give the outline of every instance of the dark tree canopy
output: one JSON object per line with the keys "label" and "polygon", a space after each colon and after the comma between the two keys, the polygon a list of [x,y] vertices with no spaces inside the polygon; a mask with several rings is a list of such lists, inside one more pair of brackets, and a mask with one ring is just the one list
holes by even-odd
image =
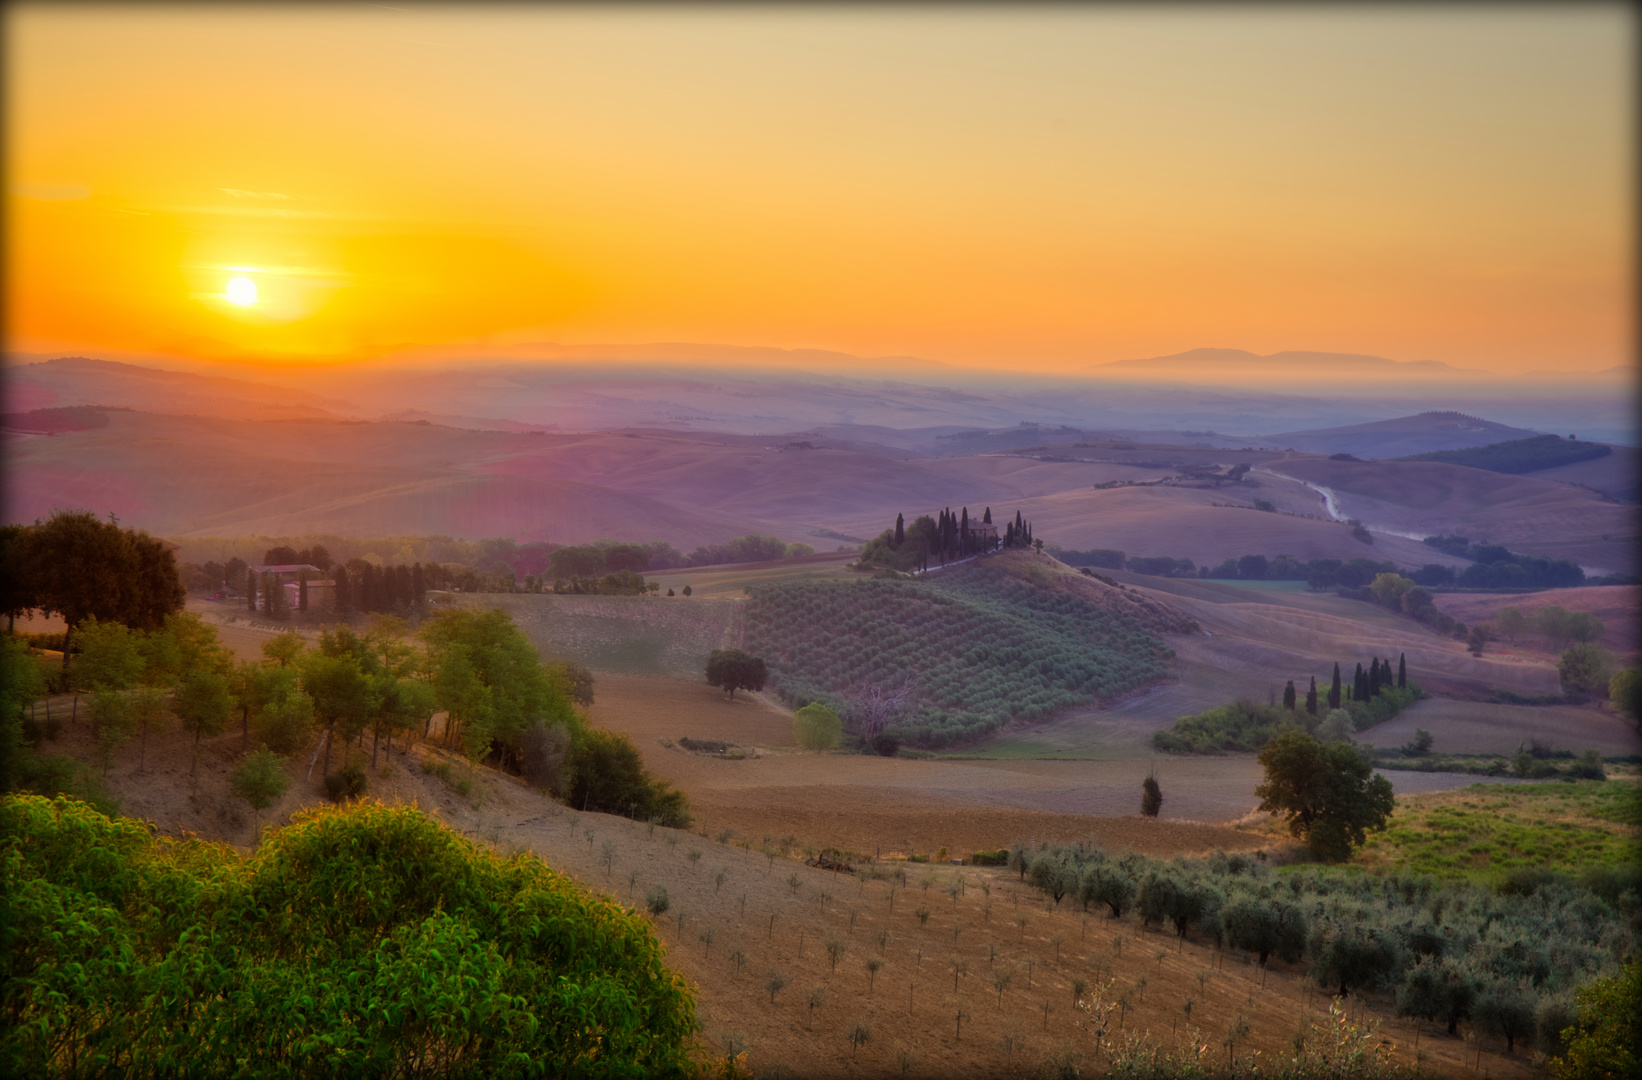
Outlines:
{"label": "dark tree canopy", "polygon": [[724,689],[732,699],[736,689],[759,691],[764,688],[767,678],[767,671],[764,659],[747,654],[740,649],[718,649],[711,653],[706,664],[706,679],[710,685]]}
{"label": "dark tree canopy", "polygon": [[1153,776],[1149,776],[1142,782],[1143,794],[1141,806],[1142,814],[1149,817],[1158,817],[1163,799],[1159,785]]}
{"label": "dark tree canopy", "polygon": [[1353,847],[1363,844],[1367,829],[1383,830],[1394,806],[1392,784],[1382,776],[1372,774],[1372,765],[1348,742],[1322,743],[1303,731],[1289,730],[1272,737],[1258,757],[1266,772],[1266,782],[1256,789],[1262,811],[1287,816],[1291,834],[1306,840],[1314,855],[1336,861],[1348,858]]}
{"label": "dark tree canopy", "polygon": [[26,528],[12,542],[23,581],[19,591],[35,609],[62,616],[70,630],[87,617],[149,631],[162,629],[167,615],[182,610],[186,594],[171,551],[161,542],[143,533],[102,521],[87,511],[58,511],[45,521]]}

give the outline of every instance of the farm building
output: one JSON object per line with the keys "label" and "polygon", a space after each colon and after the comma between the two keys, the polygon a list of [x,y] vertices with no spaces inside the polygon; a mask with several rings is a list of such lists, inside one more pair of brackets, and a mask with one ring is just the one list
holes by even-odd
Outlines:
{"label": "farm building", "polygon": [[286,610],[299,610],[303,580],[307,582],[308,598],[307,610],[329,612],[335,610],[335,582],[330,580],[322,570],[309,564],[252,565],[249,569],[257,578],[257,595],[259,607],[266,604],[269,590],[278,589]]}

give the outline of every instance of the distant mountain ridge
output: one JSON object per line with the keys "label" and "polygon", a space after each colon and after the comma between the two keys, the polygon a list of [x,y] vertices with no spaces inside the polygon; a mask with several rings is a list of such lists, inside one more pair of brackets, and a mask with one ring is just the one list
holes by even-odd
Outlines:
{"label": "distant mountain ridge", "polygon": [[1090,370],[1096,372],[1137,370],[1156,376],[1176,372],[1196,374],[1226,374],[1228,368],[1235,366],[1240,370],[1286,371],[1313,376],[1336,376],[1342,373],[1367,373],[1470,376],[1489,374],[1478,369],[1459,368],[1437,361],[1397,361],[1374,355],[1291,350],[1264,355],[1238,349],[1204,347],[1166,356],[1123,360],[1095,365]]}
{"label": "distant mountain ridge", "polygon": [[1312,453],[1350,453],[1360,457],[1379,459],[1433,452],[1465,449],[1536,436],[1539,432],[1509,426],[1455,411],[1432,411],[1393,419],[1331,428],[1275,433],[1265,437],[1271,445]]}

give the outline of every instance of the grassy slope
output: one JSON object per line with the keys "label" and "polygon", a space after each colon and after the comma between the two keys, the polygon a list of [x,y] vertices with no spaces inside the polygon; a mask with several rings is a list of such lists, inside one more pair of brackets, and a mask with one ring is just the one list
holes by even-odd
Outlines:
{"label": "grassy slope", "polygon": [[1642,823],[1642,794],[1634,778],[1596,783],[1553,783],[1520,785],[1480,784],[1456,791],[1430,793],[1403,800],[1386,832],[1371,835],[1358,860],[1365,866],[1440,877],[1497,879],[1514,870],[1537,868],[1572,875],[1591,867],[1633,865],[1640,854],[1637,825]]}

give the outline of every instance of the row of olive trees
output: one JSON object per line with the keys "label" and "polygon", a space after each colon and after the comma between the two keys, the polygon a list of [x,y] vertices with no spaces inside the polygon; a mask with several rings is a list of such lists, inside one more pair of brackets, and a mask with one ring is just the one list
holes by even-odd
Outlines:
{"label": "row of olive trees", "polygon": [[1525,1041],[1550,1054],[1560,1051],[1563,1030],[1572,1024],[1574,992],[1596,975],[1613,972],[1634,953],[1635,934],[1622,909],[1628,900],[1605,901],[1585,887],[1550,879],[1505,892],[1466,883],[1439,884],[1423,878],[1343,877],[1312,869],[1281,876],[1248,855],[1219,855],[1204,861],[1166,863],[1133,855],[1115,859],[1087,845],[1030,847],[1015,845],[1010,859],[1023,878],[1058,902],[1064,899],[1171,931],[1182,939],[1193,932],[1214,945],[1248,951],[1264,966],[1273,955],[1288,963],[1306,962],[1317,984],[1336,992],[1382,992],[1394,999],[1399,1014],[1443,1023],[1452,1034],[1464,1020],[1506,1040],[1508,1050]]}

